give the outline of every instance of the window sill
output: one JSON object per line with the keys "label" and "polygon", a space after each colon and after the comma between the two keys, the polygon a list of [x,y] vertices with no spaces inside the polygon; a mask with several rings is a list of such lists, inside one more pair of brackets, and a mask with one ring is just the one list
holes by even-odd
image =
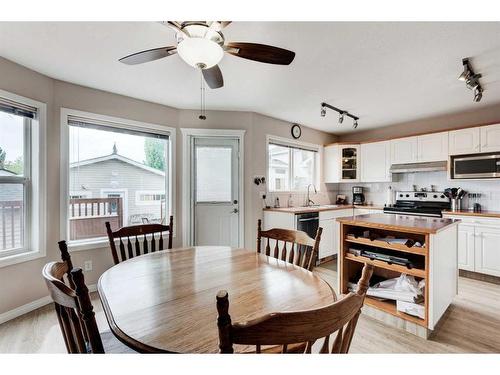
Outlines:
{"label": "window sill", "polygon": [[70,252],[74,252],[92,250],[98,249],[105,248],[109,247],[109,240],[106,238],[96,238],[98,239],[84,240],[79,240],[68,242],[68,248]]}
{"label": "window sill", "polygon": [[0,258],[0,268],[1,268],[33,260],[45,257],[45,252],[39,251],[32,251],[28,252],[24,252],[3,257]]}

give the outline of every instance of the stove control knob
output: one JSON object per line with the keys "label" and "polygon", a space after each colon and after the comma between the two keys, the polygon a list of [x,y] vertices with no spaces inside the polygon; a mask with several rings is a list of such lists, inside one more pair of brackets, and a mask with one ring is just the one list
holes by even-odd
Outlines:
{"label": "stove control knob", "polygon": [[438,198],[438,195],[433,195],[433,198]]}
{"label": "stove control knob", "polygon": [[445,196],[443,195],[441,195],[440,198],[445,198]]}
{"label": "stove control knob", "polygon": [[406,194],[407,199],[409,196],[409,194]]}
{"label": "stove control knob", "polygon": [[401,197],[403,197],[403,194],[398,195]]}

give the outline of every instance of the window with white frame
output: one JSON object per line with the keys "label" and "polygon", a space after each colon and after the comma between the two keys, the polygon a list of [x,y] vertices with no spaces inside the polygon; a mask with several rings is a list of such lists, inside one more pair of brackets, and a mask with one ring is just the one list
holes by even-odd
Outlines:
{"label": "window with white frame", "polygon": [[1,95],[9,93],[1,92],[0,97],[0,235],[0,260],[25,253],[35,253],[40,251],[43,247],[40,224],[40,178],[41,174],[38,161],[44,159],[41,147],[39,123],[41,103],[35,108],[31,100],[18,97],[19,102],[12,98],[16,96],[10,93],[8,98]]}
{"label": "window with white frame", "polygon": [[269,138],[267,143],[268,189],[271,192],[305,191],[309,184],[317,185],[318,181],[319,155],[319,146],[308,145],[297,143],[289,143],[284,140]]}
{"label": "window with white frame", "polygon": [[170,195],[171,162],[170,151],[170,136],[168,131],[155,130],[143,125],[132,124],[124,119],[123,122],[105,119],[101,116],[88,114],[84,115],[67,113],[66,120],[68,148],[69,153],[67,171],[68,200],[66,211],[65,228],[70,244],[75,243],[102,240],[106,233],[105,223],[109,221],[113,230],[123,226],[150,223],[167,223],[171,212]]}
{"label": "window with white frame", "polygon": [[154,191],[147,190],[143,191],[137,191],[136,194],[136,204],[141,205],[147,205],[151,204],[154,205],[165,200],[166,194],[162,191]]}

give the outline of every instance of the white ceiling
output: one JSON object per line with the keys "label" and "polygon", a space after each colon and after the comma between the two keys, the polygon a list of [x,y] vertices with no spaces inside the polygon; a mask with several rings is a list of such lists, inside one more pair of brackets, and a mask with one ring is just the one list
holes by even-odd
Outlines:
{"label": "white ceiling", "polygon": [[[290,66],[278,66],[263,64],[226,55],[220,63],[225,83],[224,88],[208,91],[206,102],[208,109],[252,111],[334,133],[353,132],[350,120],[338,125],[336,115],[330,111],[325,118],[320,118],[320,103],[324,101],[360,116],[359,130],[477,108],[500,102],[500,23],[413,23],[235,22],[224,30],[226,40],[265,43],[296,51],[296,58]],[[12,23],[0,22],[0,55],[53,78],[175,107],[195,109],[199,107],[199,75],[176,55],[142,65],[128,66],[117,62],[118,58],[140,50],[175,44],[173,31],[159,24],[139,22]],[[461,62],[462,57],[472,57],[473,68],[484,75],[481,82],[486,90],[480,103],[472,103],[472,93],[457,78],[462,69]]]}

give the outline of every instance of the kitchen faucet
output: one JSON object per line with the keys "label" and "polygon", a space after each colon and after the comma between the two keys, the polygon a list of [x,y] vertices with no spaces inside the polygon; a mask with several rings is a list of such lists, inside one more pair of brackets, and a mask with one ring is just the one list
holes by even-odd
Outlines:
{"label": "kitchen faucet", "polygon": [[314,185],[315,184],[309,184],[307,187],[306,208],[307,207],[308,207],[315,204],[310,198],[310,187],[312,186],[314,189],[314,193],[317,194],[317,191]]}

